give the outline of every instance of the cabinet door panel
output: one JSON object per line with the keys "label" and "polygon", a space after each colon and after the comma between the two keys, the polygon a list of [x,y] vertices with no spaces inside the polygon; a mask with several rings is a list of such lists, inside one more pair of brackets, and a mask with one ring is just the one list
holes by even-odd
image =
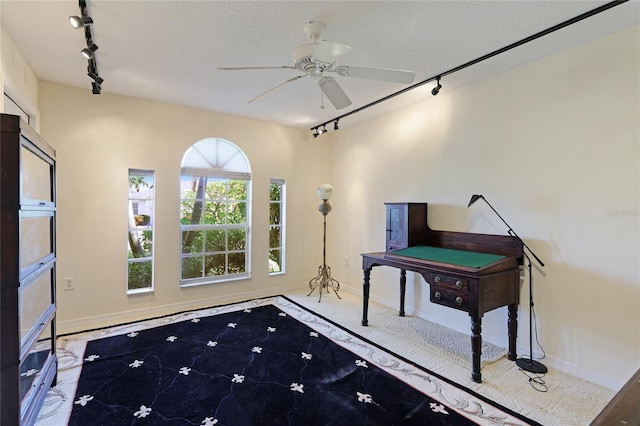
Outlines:
{"label": "cabinet door panel", "polygon": [[53,174],[53,165],[49,162],[47,157],[29,144],[25,142],[21,150],[22,170],[22,196],[23,204],[33,205],[48,204],[53,203],[52,178]]}
{"label": "cabinet door panel", "polygon": [[406,246],[407,242],[407,226],[406,222],[407,218],[407,209],[406,205],[389,205],[388,207],[388,241],[390,244],[394,244],[398,246]]}
{"label": "cabinet door panel", "polygon": [[20,397],[21,405],[25,406],[37,391],[40,386],[41,381],[40,379],[47,361],[53,356],[52,351],[52,323],[48,322],[44,328],[36,343],[31,349],[20,366]]}
{"label": "cabinet door panel", "polygon": [[47,268],[35,274],[22,282],[19,288],[19,315],[20,337],[23,346],[24,346],[31,331],[42,322],[42,317],[54,302],[52,294],[52,287],[54,271],[53,262]]}
{"label": "cabinet door panel", "polygon": [[30,212],[22,212],[20,219],[20,267],[23,272],[30,266],[41,262],[54,252],[53,241],[53,212],[44,212],[32,211]]}

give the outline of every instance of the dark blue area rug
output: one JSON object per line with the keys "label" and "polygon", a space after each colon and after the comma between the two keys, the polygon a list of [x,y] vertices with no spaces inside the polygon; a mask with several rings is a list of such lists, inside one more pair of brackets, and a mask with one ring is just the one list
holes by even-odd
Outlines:
{"label": "dark blue area rug", "polygon": [[397,356],[280,296],[180,315],[150,328],[125,327],[120,334],[88,341],[68,424],[73,425],[197,425],[201,426],[298,425],[302,426],[325,425],[402,425],[537,424],[481,397]]}

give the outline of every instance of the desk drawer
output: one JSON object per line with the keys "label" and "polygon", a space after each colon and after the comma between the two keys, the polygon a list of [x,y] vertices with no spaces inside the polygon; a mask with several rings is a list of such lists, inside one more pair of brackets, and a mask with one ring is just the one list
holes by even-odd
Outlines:
{"label": "desk drawer", "polygon": [[455,291],[448,287],[444,286],[430,285],[430,302],[458,309],[469,312],[469,292]]}
{"label": "desk drawer", "polygon": [[445,275],[438,273],[429,273],[429,284],[433,286],[437,286],[464,291],[468,291],[468,279]]}

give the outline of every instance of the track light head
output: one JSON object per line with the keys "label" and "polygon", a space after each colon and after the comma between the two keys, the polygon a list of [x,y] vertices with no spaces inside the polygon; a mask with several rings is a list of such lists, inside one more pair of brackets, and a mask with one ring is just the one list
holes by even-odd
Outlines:
{"label": "track light head", "polygon": [[69,16],[69,21],[73,28],[78,29],[83,27],[87,25],[93,24],[93,21],[91,17],[85,16],[80,17],[78,16]]}
{"label": "track light head", "polygon": [[323,125],[321,129],[317,129],[318,134],[322,134],[326,133],[326,125]]}
{"label": "track light head", "polygon": [[93,58],[94,57],[94,53],[98,50],[98,46],[92,43],[90,46],[81,50],[81,54],[87,59],[89,60]]}
{"label": "track light head", "polygon": [[101,88],[99,83],[93,82],[92,83],[92,93],[95,94],[100,94],[101,92]]}
{"label": "track light head", "polygon": [[90,71],[87,75],[93,79],[98,85],[101,85],[104,81],[97,73]]}
{"label": "track light head", "polygon": [[319,135],[318,129],[317,127],[313,129],[314,131],[313,135],[312,133],[313,138],[317,138],[318,134]]}
{"label": "track light head", "polygon": [[442,86],[440,83],[440,77],[437,77],[437,83],[436,87],[433,88],[431,92],[433,96],[439,95],[438,94],[439,92],[442,87]]}
{"label": "track light head", "polygon": [[442,87],[442,86],[440,83],[440,77],[437,77],[437,86],[433,88],[431,92],[433,96],[439,95],[438,94],[439,92]]}
{"label": "track light head", "polygon": [[334,123],[334,130],[339,130],[338,124],[338,120],[337,119]]}

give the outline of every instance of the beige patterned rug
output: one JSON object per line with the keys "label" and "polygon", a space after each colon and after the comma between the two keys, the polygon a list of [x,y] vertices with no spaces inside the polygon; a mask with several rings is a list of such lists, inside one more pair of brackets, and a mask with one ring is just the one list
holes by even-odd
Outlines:
{"label": "beige patterned rug", "polygon": [[338,299],[333,293],[323,295],[319,304],[317,291],[308,298],[305,290],[290,292],[285,295],[293,300],[382,346],[517,412],[545,425],[574,426],[588,425],[614,395],[614,391],[559,371],[547,365],[549,372],[543,376],[544,386],[532,384],[527,373],[520,370],[515,363],[506,358],[506,349],[483,343],[482,370],[482,383],[474,383],[470,377],[471,357],[469,336],[417,317],[410,316],[398,317],[398,311],[370,301],[368,327],[361,326],[362,310],[362,295],[350,293],[344,289],[339,292],[342,299]]}

